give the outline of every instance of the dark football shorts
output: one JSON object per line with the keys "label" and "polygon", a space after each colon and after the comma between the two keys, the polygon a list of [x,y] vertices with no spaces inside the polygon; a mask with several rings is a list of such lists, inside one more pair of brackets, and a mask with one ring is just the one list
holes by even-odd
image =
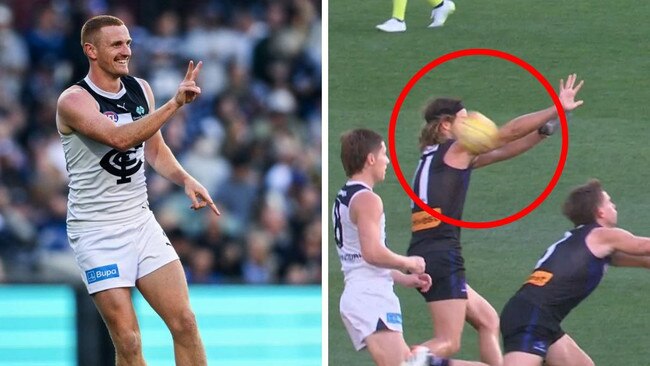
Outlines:
{"label": "dark football shorts", "polygon": [[431,276],[432,280],[432,285],[428,292],[423,293],[418,291],[425,299],[428,302],[455,299],[467,299],[467,291],[465,274],[464,261],[460,248],[452,248],[434,251],[426,250],[425,245],[421,245],[409,248],[408,253],[409,256],[417,255],[423,257],[426,263],[425,272]]}
{"label": "dark football shorts", "polygon": [[503,339],[504,349],[505,353],[517,351],[537,355],[545,358],[550,346],[563,336],[566,333],[560,328],[560,323],[547,312],[525,299],[515,295],[505,306],[501,314],[500,321],[500,326]]}

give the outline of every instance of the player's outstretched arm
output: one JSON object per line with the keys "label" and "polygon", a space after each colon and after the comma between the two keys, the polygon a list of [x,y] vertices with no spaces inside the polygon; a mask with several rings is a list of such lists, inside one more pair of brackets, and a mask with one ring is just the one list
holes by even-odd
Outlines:
{"label": "player's outstretched arm", "polygon": [[57,103],[57,111],[56,120],[59,131],[65,135],[69,134],[75,131],[96,141],[121,151],[125,151],[145,141],[155,134],[174,113],[183,105],[191,102],[202,92],[195,82],[201,67],[201,62],[195,67],[191,60],[186,75],[180,85],[176,95],[159,109],[134,122],[121,125],[117,125],[109,118],[101,113],[96,102],[89,93],[82,88],[77,86],[70,87],[61,94]]}
{"label": "player's outstretched arm", "polygon": [[623,252],[618,251],[611,254],[611,260],[610,264],[614,266],[625,267],[636,267],[650,269],[650,256],[637,256],[628,254]]}
{"label": "player's outstretched arm", "polygon": [[[503,145],[526,136],[540,128],[549,121],[557,116],[557,112],[556,107],[552,106],[543,110],[520,116],[512,120],[500,128],[498,136],[499,141],[499,145]],[[565,112],[570,112],[577,108],[583,104],[583,100],[576,100],[576,96],[584,84],[583,80],[576,84],[577,78],[577,74],[572,74],[567,77],[566,83],[561,78],[558,96]]]}
{"label": "player's outstretched arm", "polygon": [[418,274],[424,272],[424,260],[420,257],[415,256],[409,257],[396,254],[386,247],[381,241],[381,228],[380,224],[383,211],[383,204],[379,196],[373,192],[365,191],[357,194],[350,204],[350,213],[352,222],[356,224],[358,229],[362,256],[365,261],[373,265],[384,268],[397,269]]}
{"label": "player's outstretched arm", "polygon": [[[499,129],[497,148],[486,153],[478,155],[473,161],[472,168],[479,168],[485,166],[517,156],[531,149],[555,131],[559,122],[552,123],[557,117],[557,111],[553,106],[546,109],[518,117],[508,123]],[[581,81],[576,85],[577,78],[576,74],[572,74],[567,77],[567,81],[560,80],[559,98],[565,111],[569,112],[583,104],[583,101],[574,99],[585,81]]]}
{"label": "player's outstretched arm", "polygon": [[501,161],[509,159],[522,154],[535,146],[546,138],[547,136],[539,133],[536,131],[530,133],[524,137],[508,143],[496,149],[483,154],[478,155],[472,164],[472,168],[478,168],[492,164]]}
{"label": "player's outstretched arm", "polygon": [[618,228],[603,227],[594,229],[586,238],[587,245],[591,251],[596,257],[603,258],[607,256],[612,255],[617,252],[622,252],[634,256],[646,256],[650,255],[650,237],[645,237],[637,236],[624,229]]}

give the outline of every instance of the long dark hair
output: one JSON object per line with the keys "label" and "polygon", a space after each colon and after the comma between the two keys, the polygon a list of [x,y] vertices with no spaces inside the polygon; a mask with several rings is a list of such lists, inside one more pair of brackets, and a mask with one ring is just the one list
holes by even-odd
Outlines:
{"label": "long dark hair", "polygon": [[440,133],[439,127],[442,122],[454,122],[457,112],[465,108],[460,99],[448,98],[437,98],[428,102],[424,109],[423,114],[425,123],[420,132],[419,142],[421,151],[427,146],[442,143],[446,140]]}

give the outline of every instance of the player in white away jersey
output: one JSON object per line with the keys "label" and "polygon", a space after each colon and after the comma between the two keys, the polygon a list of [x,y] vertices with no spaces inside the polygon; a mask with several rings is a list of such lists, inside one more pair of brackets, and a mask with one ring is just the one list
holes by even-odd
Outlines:
{"label": "player in white away jersey", "polygon": [[340,300],[341,317],[356,350],[367,348],[375,363],[380,366],[419,365],[447,365],[468,366],[477,364],[434,357],[424,348],[412,353],[405,341],[402,332],[402,318],[399,300],[393,290],[393,282],[427,291],[431,284],[431,278],[423,273],[425,265],[423,258],[418,256],[408,257],[396,254],[386,247],[385,220],[382,199],[371,190],[375,184],[384,180],[389,159],[386,154],[386,147],[380,135],[368,129],[357,129],[345,133],[341,138],[341,158],[348,180],[338,193],[333,206],[334,237],[345,278],[345,287]]}
{"label": "player in white away jersey", "polygon": [[128,64],[131,56],[129,31],[121,20],[111,16],[101,15],[88,20],[81,29],[81,43],[90,65],[87,77],[64,91],[58,100],[56,121],[63,145],[70,179],[67,227],[70,244],[74,251],[84,282],[107,326],[116,350],[116,365],[144,365],[138,324],[131,299],[131,288],[135,286],[168,326],[172,334],[176,365],[206,365],[206,356],[189,302],[187,283],[177,254],[148,207],[144,168],[144,159],[159,174],[184,188],[195,210],[208,206],[219,214],[207,190],[182,168],[165,143],[159,130],[172,115],[185,104],[193,101],[202,92],[195,82],[201,67],[200,61],[196,66],[190,61],[187,72],[174,97],[155,111],[153,91],[146,81],[129,76]]}

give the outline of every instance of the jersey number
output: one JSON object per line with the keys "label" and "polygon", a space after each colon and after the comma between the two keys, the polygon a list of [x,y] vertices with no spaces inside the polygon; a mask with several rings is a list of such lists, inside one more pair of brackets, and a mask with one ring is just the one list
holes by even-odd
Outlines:
{"label": "jersey number", "polygon": [[570,232],[566,232],[564,238],[563,238],[550,246],[545,252],[543,256],[539,259],[535,267],[535,269],[537,269],[553,254],[556,249],[558,245],[564,242],[569,239],[572,235],[572,233]]}
{"label": "jersey number", "polygon": [[335,242],[338,248],[342,248],[343,244],[343,238],[341,218],[339,209],[340,205],[340,202],[337,198],[335,201],[333,213],[334,225],[334,236]]}

